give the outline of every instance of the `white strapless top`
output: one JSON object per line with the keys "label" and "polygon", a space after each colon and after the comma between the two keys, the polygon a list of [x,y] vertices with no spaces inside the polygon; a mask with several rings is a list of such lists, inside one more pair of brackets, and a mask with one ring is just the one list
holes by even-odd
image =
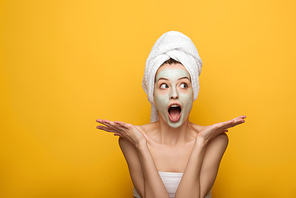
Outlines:
{"label": "white strapless top", "polygon": [[[183,173],[167,172],[159,172],[159,174],[163,182],[168,193],[170,198],[174,198],[175,196],[176,191],[179,185],[181,179],[183,175]],[[133,188],[133,195],[138,198],[141,198],[139,194],[137,192],[135,188]],[[208,195],[204,198],[211,198],[211,190]]]}

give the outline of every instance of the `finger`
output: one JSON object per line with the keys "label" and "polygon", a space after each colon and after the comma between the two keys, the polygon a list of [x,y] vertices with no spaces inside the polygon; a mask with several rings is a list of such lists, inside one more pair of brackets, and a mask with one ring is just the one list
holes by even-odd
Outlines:
{"label": "finger", "polygon": [[118,121],[116,121],[114,122],[124,128],[128,129],[133,125],[129,124],[128,124],[124,122]]}
{"label": "finger", "polygon": [[118,121],[115,121],[115,125],[116,123],[117,125],[120,129],[125,131],[130,130],[132,130],[133,126],[134,127],[139,130],[139,129],[134,126],[134,125],[122,122]]}
{"label": "finger", "polygon": [[113,128],[118,130],[121,131],[126,131],[127,129],[127,128],[119,124],[121,122],[117,121],[113,121],[115,122],[109,122],[109,123]]}
{"label": "finger", "polygon": [[244,116],[239,116],[239,117],[232,119],[235,120],[236,122],[239,121],[245,120],[246,117]]}
{"label": "finger", "polygon": [[230,126],[236,122],[232,119],[233,120],[227,120],[229,121],[222,122],[218,124],[219,128],[226,128]]}
{"label": "finger", "polygon": [[242,116],[239,116],[233,119],[245,119],[247,117],[244,115],[240,115]]}
{"label": "finger", "polygon": [[234,122],[228,124],[223,127],[224,129],[231,128],[237,125],[241,124],[241,122],[236,121],[232,121]]}
{"label": "finger", "polygon": [[115,127],[113,122],[108,120],[102,120],[102,124],[103,124],[115,130],[116,130],[116,127]]}
{"label": "finger", "polygon": [[115,126],[122,130],[126,130],[130,128],[130,126],[128,126],[129,124],[122,122],[118,121],[114,121]]}
{"label": "finger", "polygon": [[97,119],[96,121],[102,124],[102,125],[97,126],[98,129],[103,130],[107,132],[110,132],[114,133],[114,136],[124,137],[124,135],[118,132],[123,132],[125,129],[126,131],[126,129],[119,125],[114,122],[107,120]]}
{"label": "finger", "polygon": [[124,136],[122,134],[118,133],[115,133],[117,132],[107,127],[103,126],[97,126],[98,129],[102,130],[107,132],[114,133],[114,136],[118,136],[123,138]]}
{"label": "finger", "polygon": [[215,124],[215,127],[218,133],[218,131],[223,131],[229,129],[227,128],[231,128],[237,125],[241,124],[245,122],[244,120],[245,116],[239,116],[239,117],[223,122]]}
{"label": "finger", "polygon": [[244,123],[246,121],[242,118],[238,119],[235,119],[235,121],[234,126]]}
{"label": "finger", "polygon": [[247,117],[244,115],[240,116],[237,117],[232,119],[222,123],[226,123],[230,121],[230,123],[233,119],[235,124],[237,122],[243,120]]}
{"label": "finger", "polygon": [[111,122],[108,120],[100,119],[96,119],[96,122],[98,122],[102,124],[104,124],[106,122]]}
{"label": "finger", "polygon": [[237,117],[231,120],[235,121],[233,123],[234,125],[243,123],[246,121],[244,119],[247,117],[243,115],[244,116],[241,116]]}
{"label": "finger", "polygon": [[97,119],[96,121],[103,125],[107,126],[111,127],[110,126],[109,122],[111,122],[107,120]]}
{"label": "finger", "polygon": [[245,120],[243,119],[241,119],[236,122],[239,124],[245,123]]}
{"label": "finger", "polygon": [[[114,130],[114,132],[121,132],[122,136],[124,134],[127,129],[128,128],[122,127],[122,126],[118,124],[118,121],[114,121],[114,122],[107,120],[103,120],[103,123],[106,124],[106,125]],[[123,124],[127,125],[126,123]],[[122,123],[124,122],[119,122]]]}
{"label": "finger", "polygon": [[232,120],[224,121],[226,122],[219,123],[217,129],[224,130],[228,128],[230,128],[236,125],[237,124],[235,120],[233,118]]}
{"label": "finger", "polygon": [[112,133],[116,132],[116,131],[108,127],[104,126],[100,126],[102,125],[96,127],[97,129],[102,130],[108,132],[114,132]]}
{"label": "finger", "polygon": [[227,124],[223,127],[221,128],[228,129],[226,128],[231,128],[240,124],[244,123],[246,121],[243,119],[239,119],[237,120],[233,119],[233,121],[228,124]]}

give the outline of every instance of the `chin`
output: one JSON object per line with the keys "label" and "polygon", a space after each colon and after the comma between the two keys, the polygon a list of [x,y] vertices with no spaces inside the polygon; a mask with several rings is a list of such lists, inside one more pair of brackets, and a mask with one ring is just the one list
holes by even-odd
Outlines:
{"label": "chin", "polygon": [[177,128],[183,125],[184,122],[180,121],[176,122],[171,122],[170,119],[167,123],[170,127],[175,128]]}

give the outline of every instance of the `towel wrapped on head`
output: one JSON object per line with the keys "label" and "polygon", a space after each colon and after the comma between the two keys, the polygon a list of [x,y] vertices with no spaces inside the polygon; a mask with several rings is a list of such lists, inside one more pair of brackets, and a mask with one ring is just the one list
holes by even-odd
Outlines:
{"label": "towel wrapped on head", "polygon": [[165,33],[157,40],[152,49],[147,59],[145,69],[144,75],[142,83],[143,88],[147,95],[148,99],[151,104],[151,122],[154,122],[158,120],[157,110],[154,104],[154,96],[153,98],[154,87],[155,75],[158,69],[163,63],[171,58],[181,63],[186,68],[190,75],[193,89],[194,99],[195,101],[198,95],[199,89],[199,76],[201,72],[202,65],[202,61],[196,48],[190,38],[183,34],[179,32],[175,31],[170,31]]}

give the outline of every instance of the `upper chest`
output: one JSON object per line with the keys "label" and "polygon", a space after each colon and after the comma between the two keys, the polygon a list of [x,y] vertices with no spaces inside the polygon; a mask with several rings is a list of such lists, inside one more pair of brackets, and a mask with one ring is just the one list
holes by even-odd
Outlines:
{"label": "upper chest", "polygon": [[174,146],[159,144],[150,144],[149,147],[152,157],[155,163],[157,170],[163,172],[184,172],[191,153],[193,147],[193,143],[188,143],[183,145]]}

